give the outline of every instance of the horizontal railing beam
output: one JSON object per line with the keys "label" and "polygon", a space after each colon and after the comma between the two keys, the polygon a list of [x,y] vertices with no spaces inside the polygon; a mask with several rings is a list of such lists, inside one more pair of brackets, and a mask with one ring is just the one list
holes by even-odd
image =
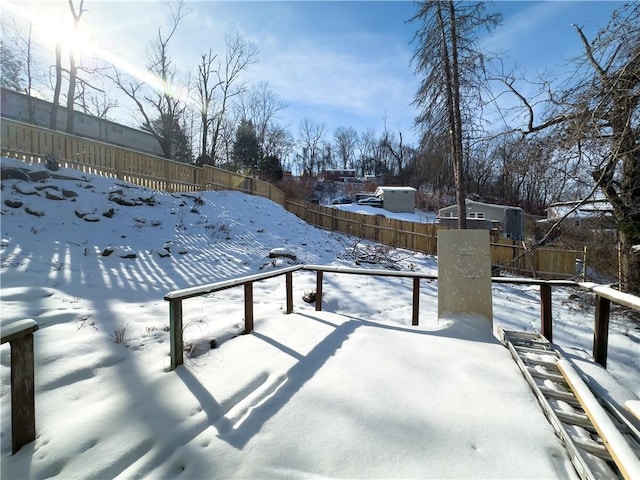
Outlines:
{"label": "horizontal railing beam", "polygon": [[614,289],[608,286],[587,282],[582,282],[577,285],[584,290],[592,292],[599,296],[619,304],[637,311],[640,311],[640,297]]}
{"label": "horizontal railing beam", "polygon": [[282,268],[274,271],[241,277],[200,286],[177,290],[169,292],[164,296],[164,300],[169,301],[176,299],[186,299],[203,295],[239,286],[248,283],[255,282],[280,276],[289,272],[293,272],[302,269],[300,264],[295,266]]}
{"label": "horizontal railing beam", "polygon": [[[282,275],[286,275],[286,313],[293,312],[293,272],[300,270],[312,271],[316,273],[316,288],[315,309],[321,312],[323,301],[323,273],[330,273],[404,278],[413,279],[412,312],[412,325],[419,325],[419,313],[420,279],[437,280],[439,275],[419,272],[318,265],[298,265],[274,271],[251,275],[201,286],[167,292],[164,299],[170,302],[170,310],[172,345],[172,369],[182,363],[181,333],[182,321],[182,300],[242,285],[245,289],[245,299],[244,303],[245,323],[244,334],[253,331],[253,282],[269,279]],[[566,280],[548,280],[525,278],[492,277],[492,283],[501,284],[540,286],[540,300],[541,332],[549,341],[553,341],[552,320],[552,287],[582,288],[596,294],[596,306],[594,332],[594,360],[606,367],[609,310],[609,303],[614,302],[640,311],[640,297],[620,292],[609,287],[590,283],[582,283]]]}

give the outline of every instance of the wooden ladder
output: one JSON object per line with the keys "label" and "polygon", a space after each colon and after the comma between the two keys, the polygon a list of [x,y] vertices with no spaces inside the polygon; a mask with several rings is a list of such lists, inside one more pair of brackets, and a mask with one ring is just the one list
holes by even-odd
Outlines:
{"label": "wooden ladder", "polygon": [[546,338],[537,333],[506,331],[499,327],[498,332],[501,341],[509,350],[539,402],[546,417],[565,447],[580,478],[586,480],[623,478],[628,479],[640,479],[640,433],[634,424],[616,409],[614,405],[594,393],[571,365],[553,346]]}

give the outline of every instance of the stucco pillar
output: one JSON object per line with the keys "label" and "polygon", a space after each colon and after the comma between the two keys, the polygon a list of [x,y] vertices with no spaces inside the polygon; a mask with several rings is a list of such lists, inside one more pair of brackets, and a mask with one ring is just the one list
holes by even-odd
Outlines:
{"label": "stucco pillar", "polygon": [[488,230],[439,230],[437,248],[438,256],[438,318],[453,314],[473,314],[482,316],[486,318],[491,329],[493,317],[492,306],[491,275],[491,260]]}

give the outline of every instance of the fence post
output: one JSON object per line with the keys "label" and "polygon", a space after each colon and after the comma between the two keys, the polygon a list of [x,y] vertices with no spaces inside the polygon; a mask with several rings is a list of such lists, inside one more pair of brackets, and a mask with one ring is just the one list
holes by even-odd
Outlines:
{"label": "fence post", "polygon": [[322,311],[322,290],[323,276],[323,272],[321,271],[317,271],[316,287],[315,310],[318,311]]}
{"label": "fence post", "polygon": [[413,277],[413,301],[412,324],[414,326],[419,326],[419,304],[420,282],[420,277]]}
{"label": "fence post", "polygon": [[545,283],[540,285],[541,309],[541,333],[549,342],[553,342],[552,321],[552,303],[551,286]]}
{"label": "fence post", "polygon": [[245,319],[245,323],[244,334],[248,334],[252,331],[254,326],[253,307],[253,295],[252,282],[248,282],[244,284],[244,301]]}
{"label": "fence post", "polygon": [[610,308],[610,300],[596,294],[595,311],[594,339],[593,350],[593,357],[595,362],[606,368],[608,341],[608,331]]}
{"label": "fence post", "polygon": [[183,364],[183,342],[182,309],[182,299],[171,299],[169,307],[170,313],[170,335],[171,339],[170,348],[170,358],[171,362],[170,369],[171,371],[175,370],[178,366]]}
{"label": "fence post", "polygon": [[293,290],[292,286],[293,282],[293,272],[288,272],[285,274],[286,286],[286,296],[287,308],[286,313],[289,314],[293,312]]}

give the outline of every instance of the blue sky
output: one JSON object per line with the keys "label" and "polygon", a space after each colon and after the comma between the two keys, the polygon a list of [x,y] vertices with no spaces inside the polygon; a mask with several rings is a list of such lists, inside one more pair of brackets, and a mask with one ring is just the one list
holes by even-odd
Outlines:
{"label": "blue sky", "polygon": [[[410,62],[415,47],[411,42],[416,26],[406,22],[415,12],[415,3],[406,1],[273,2],[217,2],[200,0],[186,3],[190,13],[182,21],[170,48],[175,63],[184,73],[194,75],[200,56],[210,48],[216,53],[223,54],[225,35],[239,33],[259,47],[259,62],[246,70],[245,79],[251,83],[268,82],[270,87],[288,106],[280,115],[279,121],[297,135],[300,122],[305,118],[326,125],[327,138],[331,138],[337,126],[351,126],[360,131],[370,128],[381,133],[385,122],[390,131],[402,131],[405,139],[414,140],[413,119],[416,113],[411,105],[418,83]],[[518,63],[532,79],[546,70],[550,79],[559,78],[568,59],[580,53],[581,45],[571,23],[582,25],[589,39],[609,20],[612,11],[623,2],[596,1],[508,2],[489,3],[488,9],[503,12],[503,25],[482,40],[483,45],[502,51],[507,64]],[[161,25],[166,30],[169,25],[169,9],[166,2],[152,1],[86,0],[87,12],[83,18],[87,36],[99,47],[139,67],[145,67],[145,50]],[[10,3],[19,8],[29,8],[49,24],[60,20],[53,12],[58,8],[68,16],[66,1],[52,2],[16,0]],[[116,117],[125,123],[132,117],[125,108],[120,108]],[[51,34],[45,33],[40,38],[52,48]],[[46,62],[53,63],[53,55],[50,49]]]}

